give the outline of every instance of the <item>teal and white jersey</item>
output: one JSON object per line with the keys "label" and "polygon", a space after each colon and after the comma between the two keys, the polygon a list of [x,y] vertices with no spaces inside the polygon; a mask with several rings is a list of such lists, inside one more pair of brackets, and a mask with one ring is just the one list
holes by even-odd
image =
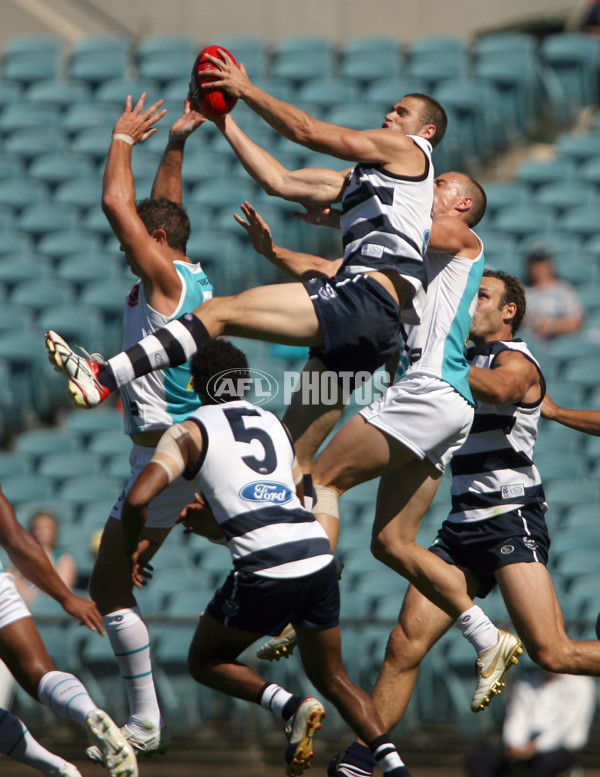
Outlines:
{"label": "teal and white jersey", "polygon": [[405,342],[400,355],[400,361],[395,381],[412,374],[423,374],[440,378],[449,384],[471,404],[475,404],[468,382],[469,367],[466,360],[465,349],[484,267],[483,246],[476,260],[428,250],[424,260],[428,282],[427,297],[420,324],[408,329]]}
{"label": "teal and white jersey", "polygon": [[[167,428],[176,423],[184,420],[201,404],[197,395],[190,386],[191,377],[188,363],[153,372],[136,379],[120,389],[123,402],[125,430],[127,434]],[[125,305],[123,349],[133,346],[140,340],[186,312],[190,312],[212,297],[213,287],[199,263],[175,261],[175,266],[182,282],[181,296],[178,305],[171,315],[167,316],[159,313],[149,306],[146,300],[142,280],[136,283],[129,294]]]}

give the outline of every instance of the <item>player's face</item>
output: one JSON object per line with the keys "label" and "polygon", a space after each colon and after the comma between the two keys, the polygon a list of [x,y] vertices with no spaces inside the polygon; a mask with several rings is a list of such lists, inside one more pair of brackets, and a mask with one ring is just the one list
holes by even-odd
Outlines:
{"label": "player's face", "polygon": [[407,134],[417,135],[422,126],[421,113],[421,104],[418,99],[411,97],[404,97],[394,105],[386,115],[381,128],[390,129]]}
{"label": "player's face", "polygon": [[464,199],[464,195],[462,191],[462,186],[461,175],[454,173],[447,173],[437,177],[434,181],[433,214],[434,217],[447,215],[451,213],[456,205]]}
{"label": "player's face", "polygon": [[475,341],[484,341],[488,339],[494,339],[495,334],[501,331],[505,318],[506,306],[502,304],[502,298],[505,292],[504,282],[499,279],[485,276],[481,281],[476,308],[472,320],[470,334]]}

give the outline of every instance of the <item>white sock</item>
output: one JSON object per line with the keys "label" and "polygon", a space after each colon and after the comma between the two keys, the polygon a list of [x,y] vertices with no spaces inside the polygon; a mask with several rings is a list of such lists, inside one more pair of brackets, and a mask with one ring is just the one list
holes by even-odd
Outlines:
{"label": "white sock", "polygon": [[64,717],[68,717],[84,725],[90,712],[94,711],[97,707],[82,682],[72,674],[55,670],[47,673],[40,680],[37,691],[39,700],[55,713]]}
{"label": "white sock", "polygon": [[278,714],[281,715],[283,708],[286,703],[293,695],[278,685],[273,683],[268,685],[264,690],[261,695],[259,702],[261,706]]}
{"label": "white sock", "polygon": [[64,765],[65,759],[58,756],[45,749],[30,733],[23,722],[8,710],[0,709],[0,752],[9,757],[30,766],[46,775]]}
{"label": "white sock", "polygon": [[103,622],[126,687],[130,711],[128,725],[138,733],[148,735],[148,723],[155,729],[159,729],[161,724],[161,716],[152,673],[148,628],[142,619],[139,607],[118,610],[103,617]]}
{"label": "white sock", "polygon": [[454,624],[461,630],[463,636],[475,647],[478,656],[492,648],[497,644],[499,636],[499,630],[489,619],[479,606],[475,605],[468,610],[462,613]]}

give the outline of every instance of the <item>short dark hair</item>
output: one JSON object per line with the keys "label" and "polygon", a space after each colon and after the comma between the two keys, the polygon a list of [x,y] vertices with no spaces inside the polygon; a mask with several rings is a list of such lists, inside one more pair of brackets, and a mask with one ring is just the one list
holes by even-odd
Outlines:
{"label": "short dark hair", "polygon": [[167,242],[170,247],[185,254],[190,233],[190,222],[187,214],[183,206],[166,198],[162,197],[157,199],[147,198],[136,202],[137,213],[151,236],[156,229],[163,229],[167,236]]}
{"label": "short dark hair", "polygon": [[500,280],[504,285],[505,289],[501,299],[501,306],[514,303],[517,309],[514,317],[511,322],[511,329],[513,336],[517,332],[522,324],[526,311],[526,297],[525,290],[522,283],[517,277],[506,272],[487,269],[483,272],[483,277],[491,277]]}
{"label": "short dark hair", "polygon": [[446,131],[448,120],[446,112],[440,103],[430,96],[422,93],[415,92],[404,95],[407,97],[418,99],[422,104],[422,108],[420,114],[422,125],[433,124],[436,128],[434,136],[429,139],[433,147],[437,146],[443,138]]}
{"label": "short dark hair", "polygon": [[[218,338],[210,341],[199,350],[193,357],[191,361],[191,373],[195,392],[200,395],[205,404],[217,404],[242,398],[244,390],[236,391],[237,387],[244,384],[238,382],[248,379],[249,375],[248,361],[245,354],[228,340]],[[226,372],[228,381],[219,383],[218,378]]]}
{"label": "short dark hair", "polygon": [[480,222],[484,215],[487,207],[487,198],[484,190],[478,182],[470,176],[467,176],[467,181],[464,187],[465,194],[471,197],[473,203],[468,215],[466,222],[469,227],[474,227]]}

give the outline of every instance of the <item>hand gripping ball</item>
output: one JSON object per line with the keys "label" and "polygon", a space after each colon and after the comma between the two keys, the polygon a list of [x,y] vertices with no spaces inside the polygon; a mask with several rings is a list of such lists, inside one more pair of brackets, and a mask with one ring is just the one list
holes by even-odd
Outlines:
{"label": "hand gripping ball", "polygon": [[203,82],[210,83],[210,79],[203,78],[203,73],[210,70],[216,70],[215,65],[206,59],[206,53],[221,59],[219,49],[226,51],[237,66],[238,64],[233,55],[221,46],[212,45],[203,49],[195,60],[192,70],[190,84],[190,95],[192,108],[197,108],[206,116],[210,118],[217,118],[230,112],[236,104],[237,98],[230,97],[225,90],[217,89],[206,93],[203,88]]}

